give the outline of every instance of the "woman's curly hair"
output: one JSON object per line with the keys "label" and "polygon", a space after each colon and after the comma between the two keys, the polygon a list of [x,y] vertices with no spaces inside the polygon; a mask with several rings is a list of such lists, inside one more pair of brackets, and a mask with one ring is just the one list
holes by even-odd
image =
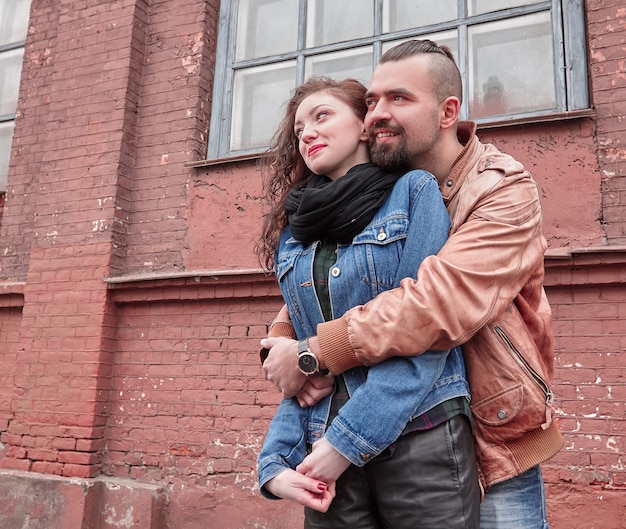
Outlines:
{"label": "woman's curly hair", "polygon": [[268,210],[263,219],[262,233],[255,247],[257,255],[262,265],[269,271],[273,268],[274,256],[282,229],[288,224],[284,209],[284,204],[287,196],[294,187],[302,188],[314,174],[308,168],[299,152],[299,141],[294,132],[295,114],[302,101],[310,95],[321,91],[329,93],[345,102],[352,108],[359,119],[364,119],[367,109],[365,102],[366,87],[356,79],[335,80],[328,77],[321,76],[310,78],[295,89],[286,104],[285,113],[267,151],[259,162],[264,186],[264,197]]}

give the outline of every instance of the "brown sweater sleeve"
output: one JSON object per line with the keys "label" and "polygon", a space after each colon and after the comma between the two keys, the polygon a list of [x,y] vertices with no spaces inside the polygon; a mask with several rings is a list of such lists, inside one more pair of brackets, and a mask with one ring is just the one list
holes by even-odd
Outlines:
{"label": "brown sweater sleeve", "polygon": [[[268,337],[285,337],[293,339],[296,339],[295,330],[291,322],[286,305],[283,306],[271,324],[268,333]],[[261,348],[259,352],[261,361],[262,364],[269,354],[269,350],[265,348]]]}
{"label": "brown sweater sleeve", "polygon": [[317,328],[318,338],[320,348],[324,362],[327,368],[335,375],[342,373],[348,369],[361,365],[356,356],[350,344],[348,333],[348,326],[347,321],[344,317],[319,324]]}

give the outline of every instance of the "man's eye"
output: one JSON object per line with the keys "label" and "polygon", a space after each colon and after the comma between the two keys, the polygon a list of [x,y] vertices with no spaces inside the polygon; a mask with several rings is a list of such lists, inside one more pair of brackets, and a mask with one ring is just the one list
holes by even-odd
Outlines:
{"label": "man's eye", "polygon": [[371,107],[376,105],[376,100],[372,99],[367,99],[366,101],[366,105],[367,107]]}

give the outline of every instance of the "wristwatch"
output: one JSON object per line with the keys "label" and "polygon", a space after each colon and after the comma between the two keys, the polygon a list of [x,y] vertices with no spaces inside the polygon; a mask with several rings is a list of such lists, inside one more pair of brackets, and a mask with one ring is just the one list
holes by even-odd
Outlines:
{"label": "wristwatch", "polygon": [[316,374],[320,372],[318,359],[317,358],[308,347],[308,339],[303,339],[298,342],[297,361],[298,368],[304,375],[309,376]]}

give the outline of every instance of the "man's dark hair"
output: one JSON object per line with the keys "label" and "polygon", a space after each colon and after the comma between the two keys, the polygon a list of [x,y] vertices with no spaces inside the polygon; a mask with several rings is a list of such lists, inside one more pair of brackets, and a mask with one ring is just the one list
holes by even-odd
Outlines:
{"label": "man's dark hair", "polygon": [[432,41],[426,40],[412,40],[401,43],[388,50],[381,58],[380,63],[399,61],[417,56],[424,56],[429,58],[429,68],[433,78],[433,86],[435,94],[440,102],[450,96],[456,96],[462,103],[462,83],[460,73],[450,48],[444,45],[439,45]]}

